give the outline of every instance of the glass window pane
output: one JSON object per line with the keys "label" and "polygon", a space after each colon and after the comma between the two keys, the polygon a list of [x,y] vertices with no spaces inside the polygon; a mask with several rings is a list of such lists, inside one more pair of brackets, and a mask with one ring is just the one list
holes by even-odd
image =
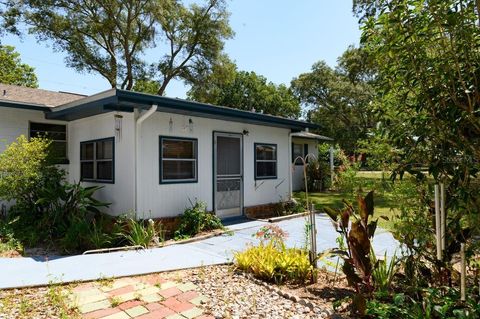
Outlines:
{"label": "glass window pane", "polygon": [[162,142],[162,149],[163,158],[174,158],[191,159],[195,159],[195,152],[194,141],[179,140],[175,140],[163,139]]}
{"label": "glass window pane", "polygon": [[296,160],[298,157],[302,157],[304,156],[303,151],[303,145],[301,144],[293,144],[293,156],[292,160],[295,161],[295,164],[301,164],[302,162],[300,159]]}
{"label": "glass window pane", "polygon": [[195,161],[184,161],[178,160],[180,161],[163,161],[163,172],[162,180],[178,180],[191,179],[195,179]]}
{"label": "glass window pane", "polygon": [[94,143],[82,143],[81,146],[81,160],[93,160],[94,154]]}
{"label": "glass window pane", "polygon": [[93,162],[82,162],[81,165],[81,178],[84,179],[93,179],[94,177],[94,169]]}
{"label": "glass window pane", "polygon": [[96,159],[112,159],[113,157],[113,141],[111,140],[105,140],[103,141],[98,141],[96,142],[97,150]]}
{"label": "glass window pane", "polygon": [[256,156],[257,160],[276,160],[276,146],[270,145],[257,145],[256,148]]}
{"label": "glass window pane", "polygon": [[100,180],[113,180],[113,163],[110,161],[106,161],[104,162],[97,162],[97,179]]}
{"label": "glass window pane", "polygon": [[68,158],[67,157],[67,144],[66,142],[58,141],[53,141],[50,147],[52,154],[55,158],[64,159]]}
{"label": "glass window pane", "polygon": [[256,176],[259,177],[276,177],[276,162],[257,162],[256,165]]}

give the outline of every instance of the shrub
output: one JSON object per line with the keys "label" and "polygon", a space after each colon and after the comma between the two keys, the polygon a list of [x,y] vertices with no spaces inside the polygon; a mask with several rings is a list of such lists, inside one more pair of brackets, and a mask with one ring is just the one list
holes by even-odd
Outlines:
{"label": "shrub", "polygon": [[189,238],[203,231],[208,231],[216,229],[223,229],[224,227],[218,217],[206,211],[206,203],[197,201],[191,208],[187,208],[181,216],[179,225],[177,229],[174,234],[176,240],[180,239]]}
{"label": "shrub", "polygon": [[14,233],[9,223],[7,223],[0,221],[0,256],[4,253],[8,253],[13,251],[19,253],[19,254],[23,254],[23,246],[20,241],[15,238]]}
{"label": "shrub", "polygon": [[300,249],[286,248],[284,241],[286,233],[277,226],[272,225],[261,228],[254,236],[260,239],[260,245],[248,247],[244,252],[236,252],[234,255],[236,268],[251,273],[257,278],[279,284],[286,282],[304,283],[312,274],[314,270],[310,263],[308,252]]}
{"label": "shrub", "polygon": [[308,191],[311,192],[325,191],[330,185],[330,168],[328,162],[317,160],[312,159],[309,162],[306,169]]}

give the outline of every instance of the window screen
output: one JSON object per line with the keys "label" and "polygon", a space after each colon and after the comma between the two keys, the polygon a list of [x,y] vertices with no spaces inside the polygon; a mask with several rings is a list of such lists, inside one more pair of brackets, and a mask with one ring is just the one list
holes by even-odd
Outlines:
{"label": "window screen", "polygon": [[274,144],[263,144],[255,143],[255,179],[273,179],[277,178],[277,146]]}
{"label": "window screen", "polygon": [[80,160],[81,180],[84,181],[114,183],[114,138],[109,138],[107,139],[97,140],[80,143]]}
{"label": "window screen", "polygon": [[52,140],[51,149],[52,154],[56,161],[60,163],[66,162],[67,158],[67,140],[66,125],[57,124],[41,123],[30,122],[30,130],[29,132],[30,138],[35,138],[39,137],[46,138]]}
{"label": "window screen", "polygon": [[193,139],[166,137],[160,137],[160,183],[172,183],[193,182],[197,182],[197,140]]}

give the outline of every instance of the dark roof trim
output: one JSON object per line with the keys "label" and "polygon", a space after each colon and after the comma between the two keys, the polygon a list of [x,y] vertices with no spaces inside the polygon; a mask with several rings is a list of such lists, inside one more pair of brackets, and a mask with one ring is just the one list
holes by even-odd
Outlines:
{"label": "dark roof trim", "polygon": [[49,112],[51,108],[42,105],[20,102],[5,100],[0,99],[0,107],[6,107],[22,109]]}
{"label": "dark roof trim", "polygon": [[117,89],[113,89],[57,107],[50,109],[53,111],[45,116],[50,119],[64,120],[69,121],[117,110],[130,112],[136,109],[147,109],[153,104],[158,105],[158,111],[232,121],[289,128],[295,130],[302,130],[306,128],[317,129],[318,125],[312,123],[269,115],[252,112],[180,99],[166,97]]}

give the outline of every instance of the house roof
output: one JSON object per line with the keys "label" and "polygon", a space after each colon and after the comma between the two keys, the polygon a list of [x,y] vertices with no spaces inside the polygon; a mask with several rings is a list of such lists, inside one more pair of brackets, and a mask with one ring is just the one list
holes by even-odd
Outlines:
{"label": "house roof", "polygon": [[112,89],[69,103],[53,108],[52,111],[46,114],[47,118],[59,120],[64,120],[69,121],[98,114],[114,111],[133,112],[134,109],[144,110],[150,108],[155,103],[158,107],[157,111],[181,114],[190,116],[194,116],[256,124],[288,128],[299,131],[308,128],[320,128],[315,124],[297,120],[226,107],[186,100],[117,89]]}
{"label": "house roof", "polygon": [[332,141],[335,139],[321,135],[320,135],[305,131],[301,131],[301,132],[292,133],[291,136],[294,137],[300,138],[311,139],[326,141]]}
{"label": "house roof", "polygon": [[149,108],[154,104],[158,106],[157,111],[216,119],[271,126],[289,128],[295,131],[300,131],[309,128],[314,129],[320,127],[315,124],[297,120],[254,112],[241,110],[186,100],[117,89],[112,89],[89,96],[80,95],[71,93],[58,92],[0,84],[0,106],[45,111],[45,118],[66,121],[70,121],[113,111],[132,112],[136,109],[145,110]]}
{"label": "house roof", "polygon": [[85,95],[63,92],[57,92],[40,89],[26,87],[13,85],[9,85],[0,83],[0,105],[13,107],[16,105],[31,106],[35,109],[42,110],[46,108],[50,108],[84,98]]}

